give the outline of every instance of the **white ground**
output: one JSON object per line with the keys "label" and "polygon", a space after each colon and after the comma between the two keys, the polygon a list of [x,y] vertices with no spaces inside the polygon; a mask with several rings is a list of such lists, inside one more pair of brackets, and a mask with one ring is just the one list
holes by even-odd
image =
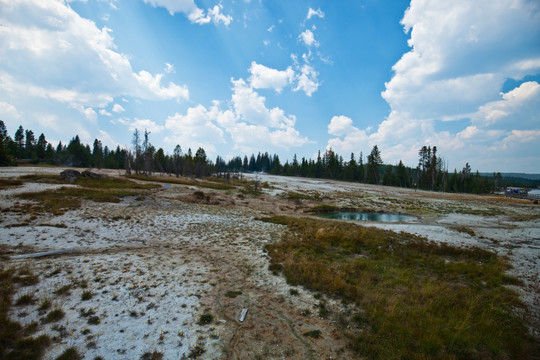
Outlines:
{"label": "white ground", "polygon": [[[48,250],[77,249],[77,253],[45,258],[6,260],[11,265],[29,265],[40,278],[40,284],[19,290],[14,299],[24,293],[34,293],[39,300],[33,305],[13,308],[13,317],[24,324],[41,319],[38,308],[42,299],[50,299],[67,314],[60,322],[41,326],[40,331],[56,338],[44,358],[53,359],[69,346],[75,346],[88,360],[100,355],[106,359],[139,359],[144,352],[156,350],[163,352],[165,360],[187,357],[197,344],[206,349],[201,359],[241,359],[250,358],[279,359],[352,358],[334,326],[312,314],[317,303],[312,294],[298,287],[299,296],[291,296],[284,280],[268,272],[268,259],[263,250],[266,243],[279,240],[285,230],[282,226],[257,221],[258,217],[274,213],[304,214],[306,203],[285,201],[282,195],[292,191],[322,196],[324,202],[337,205],[406,213],[414,206],[427,210],[413,223],[368,223],[364,225],[417,234],[434,241],[487,248],[509,257],[514,267],[512,273],[525,281],[526,287],[519,289],[534,319],[532,331],[537,331],[540,317],[540,224],[538,217],[525,221],[513,221],[512,216],[539,215],[539,207],[520,203],[498,203],[478,197],[442,196],[425,192],[329,181],[259,175],[247,175],[270,184],[265,197],[251,200],[236,198],[225,205],[209,205],[185,202],[185,197],[193,192],[195,188],[177,185],[154,192],[141,201],[133,197],[116,204],[85,202],[81,208],[61,215],[41,214],[33,219],[6,211],[1,214],[0,245],[6,245],[15,253],[28,253]],[[7,209],[20,200],[14,197],[17,193],[53,189],[58,185],[27,182],[23,187],[0,190],[0,208]],[[32,173],[60,173],[60,168],[0,168],[0,177],[15,177]],[[100,318],[99,324],[91,325],[81,313],[90,309]],[[323,338],[316,340],[303,337],[302,332],[321,328]],[[214,314],[212,324],[198,325],[198,318],[205,313]],[[71,285],[70,294],[58,295],[54,291],[64,285]],[[247,321],[240,323],[238,318],[243,307],[248,309]],[[458,231],[458,225],[474,230],[474,236]],[[82,301],[81,296],[85,290],[94,294],[90,300]],[[226,296],[227,291],[241,291],[237,297]],[[26,220],[30,225],[16,226]]]}

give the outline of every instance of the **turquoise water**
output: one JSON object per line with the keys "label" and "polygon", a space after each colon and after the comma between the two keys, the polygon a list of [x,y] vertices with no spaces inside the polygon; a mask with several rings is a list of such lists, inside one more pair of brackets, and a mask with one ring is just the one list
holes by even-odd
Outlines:
{"label": "turquoise water", "polygon": [[386,213],[364,212],[360,212],[342,211],[340,212],[334,212],[317,214],[317,216],[329,219],[350,220],[368,221],[389,222],[403,222],[416,220],[417,217],[406,215]]}

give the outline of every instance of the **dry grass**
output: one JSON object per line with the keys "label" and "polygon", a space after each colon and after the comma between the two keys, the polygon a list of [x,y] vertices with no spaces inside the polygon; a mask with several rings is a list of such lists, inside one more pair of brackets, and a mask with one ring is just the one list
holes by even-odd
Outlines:
{"label": "dry grass", "polygon": [[[350,341],[350,345],[359,355],[371,359],[489,359],[530,358],[538,347],[528,335],[524,320],[515,316],[514,309],[523,307],[517,294],[504,285],[518,283],[504,272],[509,266],[494,254],[480,249],[470,250],[432,243],[420,237],[338,222],[280,217],[272,217],[268,221],[288,225],[291,231],[278,243],[266,246],[272,263],[281,265],[287,281],[292,285],[297,285],[354,303],[359,310],[339,319],[343,332]],[[329,314],[325,303],[321,302],[319,312],[326,310],[324,315]]]}
{"label": "dry grass", "polygon": [[149,181],[163,183],[167,183],[191,186],[216,190],[230,190],[239,189],[243,195],[249,195],[255,197],[262,195],[261,189],[269,187],[268,183],[258,183],[256,187],[256,182],[246,179],[230,179],[228,184],[224,178],[212,177],[206,177],[202,179],[189,178],[185,177],[170,177],[168,176],[162,177],[138,175],[130,175],[129,178],[144,181]]}
{"label": "dry grass", "polygon": [[234,185],[219,181],[213,181],[198,179],[183,177],[155,177],[140,175],[130,175],[129,178],[138,180],[143,181],[149,181],[162,183],[177,184],[181,185],[194,186],[204,188],[208,188],[216,190],[227,190],[236,188]]}
{"label": "dry grass", "polygon": [[18,323],[10,319],[8,315],[11,305],[13,293],[15,292],[14,278],[16,271],[13,269],[0,269],[0,359],[27,360],[40,359],[50,342],[50,337],[43,335],[35,338],[28,336],[35,331],[33,323],[30,327],[25,328]]}
{"label": "dry grass", "polygon": [[0,179],[0,189],[5,189],[11,187],[17,187],[23,185],[23,183],[21,180],[13,179]]}
{"label": "dry grass", "polygon": [[35,204],[24,204],[19,206],[17,210],[22,213],[39,213],[48,212],[56,215],[60,215],[67,211],[79,208],[83,199],[98,202],[119,202],[123,197],[141,194],[143,191],[153,189],[159,186],[151,184],[141,184],[125,179],[112,177],[100,179],[79,178],[74,182],[81,187],[65,187],[52,191],[48,191],[25,193],[16,196],[26,200],[31,200]]}

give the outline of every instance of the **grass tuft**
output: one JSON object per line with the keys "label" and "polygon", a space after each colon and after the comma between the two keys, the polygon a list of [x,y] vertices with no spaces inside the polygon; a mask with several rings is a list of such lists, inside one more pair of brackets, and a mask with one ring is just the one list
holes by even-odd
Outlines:
{"label": "grass tuft", "polygon": [[211,323],[214,319],[213,315],[211,314],[203,314],[199,319],[198,324],[201,325],[207,325]]}
{"label": "grass tuft", "polygon": [[75,347],[71,347],[64,350],[61,355],[60,355],[54,360],[82,360],[83,358]]}
{"label": "grass tuft", "polygon": [[155,350],[154,351],[150,351],[143,354],[140,359],[143,360],[159,360],[163,359],[163,353],[159,351]]}
{"label": "grass tuft", "polygon": [[71,285],[64,285],[54,291],[55,294],[58,295],[70,295]]}
{"label": "grass tuft", "polygon": [[98,325],[100,323],[100,319],[99,316],[96,315],[88,317],[88,324],[93,325]]}
{"label": "grass tuft", "polygon": [[35,301],[34,297],[32,293],[28,293],[24,294],[21,294],[16,300],[15,305],[19,306],[23,306],[33,304]]}
{"label": "grass tuft", "polygon": [[81,296],[81,300],[84,301],[90,300],[93,296],[93,293],[90,291],[87,290],[83,291],[83,292]]}
{"label": "grass tuft", "polygon": [[309,331],[302,334],[306,337],[310,337],[316,339],[320,338],[321,334],[321,331],[319,330],[312,330],[314,331]]}
{"label": "grass tuft", "polygon": [[41,301],[39,308],[38,306],[38,311],[43,313],[49,309],[52,305],[51,299],[45,298]]}
{"label": "grass tuft", "polygon": [[25,360],[34,360],[41,359],[46,349],[49,345],[51,341],[49,337],[44,335],[34,338],[28,336],[36,332],[38,324],[32,323],[25,328],[10,318],[9,313],[12,301],[12,297],[15,290],[14,285],[15,270],[0,268],[0,359]]}
{"label": "grass tuft", "polygon": [[62,319],[65,315],[64,311],[60,308],[55,308],[57,309],[52,310],[44,317],[42,321],[43,323],[47,323],[56,322]]}
{"label": "grass tuft", "polygon": [[225,296],[231,298],[235,298],[243,293],[240,291],[236,291],[230,290],[225,293]]}
{"label": "grass tuft", "polygon": [[35,285],[39,283],[39,276],[31,274],[20,274],[18,275],[13,277],[13,282],[14,282],[22,286],[30,286]]}

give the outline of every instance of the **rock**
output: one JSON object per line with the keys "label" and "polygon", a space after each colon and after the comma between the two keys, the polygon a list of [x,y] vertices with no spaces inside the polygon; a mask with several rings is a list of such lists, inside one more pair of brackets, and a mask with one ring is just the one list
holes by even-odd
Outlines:
{"label": "rock", "polygon": [[103,175],[86,170],[82,172],[82,173],[76,170],[71,169],[67,169],[63,171],[60,174],[61,179],[72,183],[73,182],[79,177],[84,177],[94,179],[101,179],[107,176]]}
{"label": "rock", "polygon": [[60,173],[60,178],[63,180],[70,182],[74,182],[75,180],[76,179],[81,176],[81,173],[79,171],[71,169],[66,169]]}
{"label": "rock", "polygon": [[86,177],[94,179],[100,179],[105,177],[106,176],[96,173],[92,172],[88,170],[84,170],[81,175],[84,177]]}

